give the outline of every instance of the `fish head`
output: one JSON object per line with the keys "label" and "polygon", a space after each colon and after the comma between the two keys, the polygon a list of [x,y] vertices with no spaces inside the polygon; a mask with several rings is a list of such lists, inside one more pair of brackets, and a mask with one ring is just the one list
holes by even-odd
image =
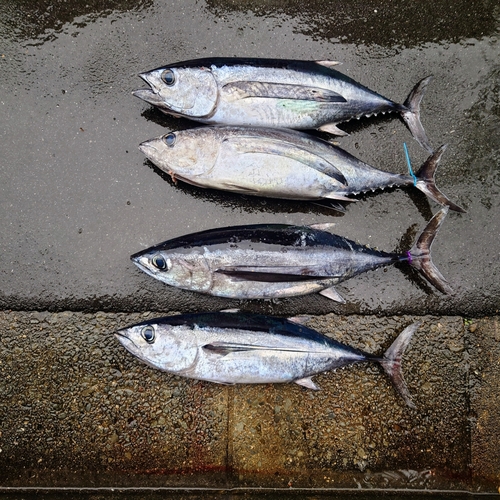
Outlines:
{"label": "fish head", "polygon": [[174,180],[179,179],[196,184],[194,177],[206,174],[215,164],[220,148],[220,142],[217,138],[217,134],[213,133],[211,128],[207,127],[171,132],[159,137],[141,143],[139,148],[146,156],[152,162],[163,171],[171,175]]}
{"label": "fish head", "polygon": [[207,118],[216,111],[219,91],[217,82],[210,68],[204,67],[199,68],[187,67],[171,67],[165,66],[138,75],[149,85],[151,89],[134,91],[134,95],[158,107],[164,112],[191,118]]}
{"label": "fish head", "polygon": [[160,245],[137,253],[131,256],[131,259],[138,268],[149,275],[171,286],[202,292],[207,291],[212,286],[212,275],[202,256],[197,252],[193,250],[186,252],[171,250],[162,250]]}
{"label": "fish head", "polygon": [[154,368],[175,373],[187,370],[193,363],[196,358],[196,351],[189,345],[182,326],[173,326],[165,323],[160,319],[148,321],[124,328],[115,332],[115,336],[125,349],[146,364]]}

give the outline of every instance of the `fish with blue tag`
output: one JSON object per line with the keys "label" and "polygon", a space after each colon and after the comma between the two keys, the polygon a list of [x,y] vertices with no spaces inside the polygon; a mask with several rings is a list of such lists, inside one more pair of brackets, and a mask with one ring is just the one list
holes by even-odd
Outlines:
{"label": "fish with blue tag", "polygon": [[442,146],[434,152],[414,175],[387,172],[368,165],[342,149],[314,136],[295,130],[251,127],[211,126],[170,132],[160,137],[143,142],[139,147],[148,159],[175,181],[179,180],[198,187],[216,189],[247,195],[294,200],[338,202],[355,202],[354,195],[394,187],[415,187],[434,201],[455,211],[464,212],[463,208],[453,202],[436,187],[435,173],[446,146]]}

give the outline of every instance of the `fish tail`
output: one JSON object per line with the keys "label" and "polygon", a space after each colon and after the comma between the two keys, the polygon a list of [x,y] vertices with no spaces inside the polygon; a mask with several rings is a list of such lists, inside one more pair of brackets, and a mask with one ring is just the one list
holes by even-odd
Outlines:
{"label": "fish tail", "polygon": [[406,403],[409,407],[415,409],[416,407],[413,402],[405,381],[403,376],[402,367],[402,358],[405,351],[411,340],[413,334],[419,327],[421,323],[414,323],[403,330],[393,343],[387,350],[382,357],[377,360],[391,380],[393,384]]}
{"label": "fish tail", "polygon": [[435,183],[435,173],[442,156],[448,145],[443,145],[435,151],[425,162],[421,167],[417,174],[417,180],[416,187],[424,193],[430,198],[436,202],[444,206],[448,206],[452,210],[465,214],[465,210],[448,199],[437,187]]}
{"label": "fish tail", "polygon": [[420,104],[428,84],[431,80],[433,76],[428,76],[417,83],[408,96],[402,107],[401,112],[402,117],[414,137],[420,145],[426,149],[430,154],[434,151],[428,139],[420,120]]}
{"label": "fish tail", "polygon": [[454,292],[446,280],[432,262],[430,251],[432,243],[438,231],[448,212],[448,207],[446,206],[433,216],[419,236],[416,242],[407,254],[409,264],[423,275],[425,279],[442,292],[448,294]]}

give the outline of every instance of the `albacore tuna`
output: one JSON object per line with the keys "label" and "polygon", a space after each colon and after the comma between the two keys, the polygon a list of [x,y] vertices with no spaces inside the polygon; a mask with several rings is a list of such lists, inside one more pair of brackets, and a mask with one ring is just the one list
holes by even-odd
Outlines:
{"label": "albacore tuna", "polygon": [[302,129],[318,129],[337,135],[346,135],[335,125],[355,118],[393,112],[400,114],[416,140],[429,152],[433,151],[420,120],[420,103],[431,77],[427,77],[417,83],[403,104],[395,103],[332,68],[338,63],[331,61],[309,61],[243,58],[214,58],[179,62],[139,74],[151,87],[135,91],[134,95],[156,106],[164,112],[172,115],[185,117],[207,124],[214,124]]}
{"label": "albacore tuna", "polygon": [[436,202],[459,212],[465,211],[452,202],[436,187],[434,176],[445,147],[443,146],[430,156],[417,173],[417,180],[409,175],[386,172],[372,167],[339,148],[321,139],[299,131],[269,128],[217,126],[213,127],[201,127],[169,133],[141,144],[140,149],[154,164],[173,178],[201,187],[219,189],[249,195],[300,200],[319,200],[323,199],[349,201],[356,201],[350,195],[396,186],[414,186]]}
{"label": "albacore tuna", "polygon": [[410,250],[401,254],[384,252],[364,246],[325,230],[329,225],[302,226],[267,224],[229,227],[193,233],[170,240],[132,255],[131,259],[139,268],[151,276],[175,287],[217,296],[241,299],[259,299],[298,296],[318,292],[333,300],[345,302],[333,286],[365,271],[401,262],[406,263],[421,273],[427,281],[443,293],[451,293],[451,287],[433,264],[430,253],[431,245],[448,210],[446,206],[431,219]]}
{"label": "albacore tuna", "polygon": [[115,336],[127,350],[142,361],[154,368],[189,378],[225,384],[249,384],[293,382],[311,389],[318,389],[311,377],[316,374],[351,364],[370,361],[381,365],[408,406],[415,408],[404,380],[401,368],[402,357],[415,331],[420,327],[418,323],[408,326],[381,357],[373,355],[340,343],[307,327],[285,319],[244,313],[220,313],[190,314],[153,319],[119,330]]}

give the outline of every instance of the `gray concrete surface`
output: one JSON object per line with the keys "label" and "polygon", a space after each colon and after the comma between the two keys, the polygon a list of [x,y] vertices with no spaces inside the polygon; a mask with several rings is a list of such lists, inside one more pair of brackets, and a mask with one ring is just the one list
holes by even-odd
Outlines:
{"label": "gray concrete surface", "polygon": [[[425,5],[408,1],[327,2],[194,0],[180,1],[51,1],[9,0],[0,10],[0,488],[4,498],[25,498],[38,493],[28,488],[71,487],[67,495],[92,487],[168,488],[180,498],[195,497],[170,488],[211,488],[213,495],[228,498],[263,488],[265,498],[290,498],[290,487],[317,496],[332,489],[403,492],[446,491],[461,497],[468,492],[496,492],[500,484],[498,378],[499,242],[499,14],[497,2],[436,1]],[[435,75],[422,104],[422,120],[433,145],[449,144],[436,178],[441,190],[468,210],[462,215],[450,213],[433,246],[433,260],[455,289],[453,296],[440,295],[411,274],[396,268],[367,273],[338,286],[348,303],[340,306],[320,296],[274,301],[239,302],[212,298],[169,288],[139,272],[128,259],[137,250],[185,233],[224,225],[275,222],[303,224],[335,221],[337,233],[388,251],[406,247],[438,207],[408,188],[363,196],[342,215],[310,204],[241,197],[174,184],[158,175],[136,147],[144,140],[191,124],[157,112],[130,94],[143,85],[136,74],[168,62],[209,56],[241,56],[340,60],[343,72],[388,97],[402,102],[415,82],[429,74]],[[111,334],[114,329],[158,313],[214,310],[231,307],[281,315],[312,314],[311,325],[340,340],[379,353],[416,314],[425,321],[404,359],[405,374],[419,410],[407,410],[377,367],[355,367],[317,377],[322,392],[311,393],[297,386],[224,387],[167,376],[143,366],[120,347]],[[406,172],[402,143],[407,142],[414,167],[427,158],[399,119],[378,118],[344,125],[350,135],[337,143],[370,164],[391,171]]]}
{"label": "gray concrete surface", "polygon": [[[387,96],[402,102],[414,84],[429,73],[435,76],[422,105],[422,120],[433,145],[449,144],[436,180],[443,191],[469,211],[464,215],[450,214],[433,247],[434,262],[455,288],[454,296],[444,296],[398,268],[364,274],[338,287],[349,303],[344,307],[317,296],[250,306],[279,313],[353,313],[482,315],[496,313],[499,303],[499,207],[498,14],[493,1],[476,4],[434,2],[423,11],[410,2],[367,2],[349,7],[341,2],[309,2],[306,8],[295,2],[251,3],[190,1],[165,2],[111,2],[106,9],[99,3],[10,1],[1,12],[0,98],[0,197],[2,248],[0,255],[0,306],[11,309],[117,311],[218,309],[236,304],[168,288],[136,270],[128,256],[143,248],[184,233],[225,225],[266,222],[307,223],[336,221],[339,234],[392,252],[403,238],[405,247],[438,207],[410,190],[396,190],[363,197],[342,215],[309,204],[246,198],[169,183],[157,174],[138,149],[139,142],[190,123],[168,118],[132,96],[131,91],[143,86],[136,73],[172,61],[214,56],[249,56],[340,60],[343,72]],[[345,125],[351,136],[338,141],[343,147],[367,162],[386,170],[406,172],[402,142],[407,141],[415,168],[427,158],[398,118],[383,118]]]}

